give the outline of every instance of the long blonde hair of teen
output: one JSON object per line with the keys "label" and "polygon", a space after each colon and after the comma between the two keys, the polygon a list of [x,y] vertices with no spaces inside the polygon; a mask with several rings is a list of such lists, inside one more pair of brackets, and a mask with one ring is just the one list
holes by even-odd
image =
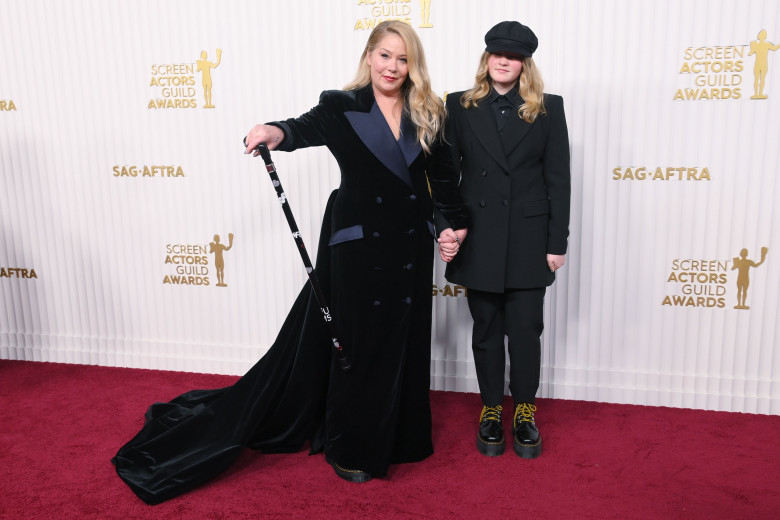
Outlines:
{"label": "long blonde hair of teen", "polygon": [[[544,87],[542,76],[531,57],[523,57],[523,64],[518,84],[518,91],[524,102],[518,110],[518,115],[527,122],[533,123],[538,116],[546,113],[543,101],[543,91]],[[492,84],[488,69],[488,60],[490,53],[484,52],[481,58],[473,87],[462,95],[461,104],[466,108],[471,108],[477,106],[479,102],[488,97]]]}
{"label": "long blonde hair of teen", "polygon": [[416,127],[418,140],[425,151],[430,152],[429,147],[438,136],[444,124],[445,112],[441,99],[433,93],[422,46],[418,36],[408,24],[398,21],[384,21],[377,25],[371,33],[361,56],[355,78],[343,90],[351,90],[363,87],[371,83],[370,69],[366,59],[367,55],[375,49],[383,38],[389,33],[397,34],[405,43],[407,56],[408,75],[400,90],[404,99],[404,109]]}

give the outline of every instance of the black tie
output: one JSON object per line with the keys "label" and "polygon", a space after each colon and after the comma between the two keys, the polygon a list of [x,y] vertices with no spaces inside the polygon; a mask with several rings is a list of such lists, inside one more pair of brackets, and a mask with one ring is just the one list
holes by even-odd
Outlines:
{"label": "black tie", "polygon": [[512,111],[513,107],[509,100],[503,95],[499,95],[496,101],[499,111],[497,123],[497,127],[499,132],[503,131],[504,126]]}

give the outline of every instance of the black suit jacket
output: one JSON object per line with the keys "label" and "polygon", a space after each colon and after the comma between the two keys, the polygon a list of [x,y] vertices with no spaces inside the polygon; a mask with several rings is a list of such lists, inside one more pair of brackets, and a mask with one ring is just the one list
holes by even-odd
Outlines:
{"label": "black suit jacket", "polygon": [[460,190],[472,219],[467,238],[456,257],[447,267],[446,279],[473,289],[494,292],[515,288],[545,287],[553,283],[555,276],[548,268],[546,254],[566,254],[570,206],[570,159],[568,135],[562,97],[545,93],[544,100],[546,112],[530,124],[513,114],[500,137],[489,102],[485,101],[469,110],[460,105],[461,91],[448,95],[447,102],[448,116],[446,133],[456,164],[460,165]]}

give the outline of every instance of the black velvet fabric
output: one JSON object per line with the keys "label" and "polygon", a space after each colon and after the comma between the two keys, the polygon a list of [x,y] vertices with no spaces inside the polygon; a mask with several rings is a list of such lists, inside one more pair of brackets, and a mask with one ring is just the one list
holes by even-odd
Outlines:
{"label": "black velvet fabric", "polygon": [[[339,339],[351,358],[352,371],[344,373],[330,355],[330,339],[308,286],[301,292],[270,351],[240,380],[229,389],[189,392],[170,403],[151,406],[145,427],[113,459],[120,476],[146,503],[158,503],[198,485],[228,467],[245,445],[266,451],[296,450],[310,438],[314,452],[323,448],[328,458],[343,467],[369,472],[374,477],[385,476],[390,464],[423,460],[433,452],[430,403],[431,290],[434,247],[431,222],[434,203],[453,228],[467,227],[469,218],[457,191],[457,176],[450,153],[439,141],[430,155],[423,154],[410,121],[402,122],[402,137],[397,142],[375,103],[370,85],[357,91],[324,91],[316,108],[300,117],[274,123],[286,132],[281,151],[325,144],[333,154],[341,169],[341,186],[330,198],[323,222],[316,271],[329,299]],[[327,245],[331,236],[345,237]]]}
{"label": "black velvet fabric", "polygon": [[[312,451],[321,450],[322,440],[314,435],[323,426],[325,399],[330,366],[330,337],[313,292],[308,282],[296,299],[272,347],[240,380],[230,387],[212,390],[192,390],[167,403],[154,403],[147,411],[143,428],[135,437],[122,447],[112,461],[120,478],[147,504],[156,504],[177,496],[209,480],[230,466],[245,446],[269,452],[298,451],[307,440],[312,439]],[[328,241],[334,191],[327,204],[315,272],[330,273]],[[329,295],[329,275],[320,280],[322,291]]]}
{"label": "black velvet fabric", "polygon": [[300,117],[274,123],[286,132],[279,150],[288,151],[310,146],[327,146],[340,166],[341,182],[333,207],[332,233],[360,226],[360,238],[331,244],[331,306],[340,338],[352,359],[353,369],[348,375],[332,369],[327,397],[324,448],[329,459],[344,467],[366,471],[377,478],[386,475],[389,464],[422,460],[432,453],[430,406],[428,396],[430,384],[431,298],[433,255],[432,215],[434,203],[453,228],[467,227],[469,218],[457,189],[458,175],[448,149],[440,142],[432,144],[432,154],[424,154],[408,116],[402,121],[400,138],[397,142],[375,102],[371,85],[354,91],[323,91],[317,106]]}

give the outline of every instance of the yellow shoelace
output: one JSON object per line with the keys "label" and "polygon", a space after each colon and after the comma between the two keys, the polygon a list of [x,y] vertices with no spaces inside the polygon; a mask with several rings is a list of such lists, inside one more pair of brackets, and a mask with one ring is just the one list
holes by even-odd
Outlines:
{"label": "yellow shoelace", "polygon": [[502,407],[501,405],[492,407],[488,406],[484,406],[480,418],[480,423],[483,419],[488,420],[501,421]]}
{"label": "yellow shoelace", "polygon": [[534,422],[534,413],[537,409],[536,406],[529,403],[522,403],[517,405],[514,416],[514,425],[517,427],[518,419],[522,422]]}

